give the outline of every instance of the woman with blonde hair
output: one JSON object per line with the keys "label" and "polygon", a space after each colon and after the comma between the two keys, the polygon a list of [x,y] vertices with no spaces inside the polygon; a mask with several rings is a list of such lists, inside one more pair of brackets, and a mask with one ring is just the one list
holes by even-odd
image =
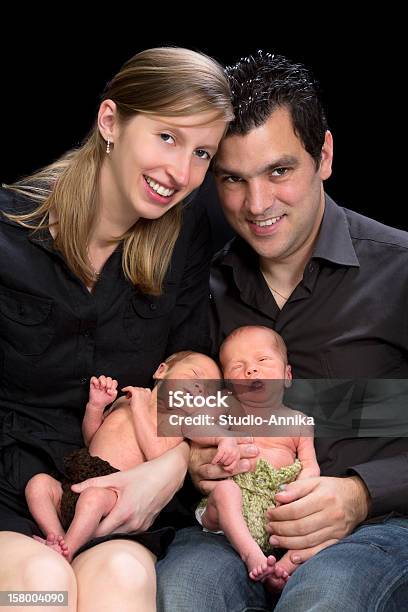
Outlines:
{"label": "woman with blonde hair", "polygon": [[86,402],[90,377],[106,373],[118,380],[121,388],[129,385],[148,386],[155,367],[168,355],[181,350],[207,351],[207,308],[209,257],[209,232],[205,214],[187,197],[201,184],[232,114],[229,89],[221,67],[211,58],[190,50],[170,47],[145,50],[128,60],[106,87],[94,127],[82,145],[35,174],[0,190],[0,542],[1,554],[0,591],[68,591],[68,610],[155,610],[154,555],[162,532],[149,532],[155,544],[148,551],[137,532],[146,531],[183,483],[189,450],[185,442],[154,460],[109,477],[109,486],[119,495],[114,509],[100,524],[95,545],[78,555],[70,565],[63,557],[31,536],[42,536],[28,511],[24,497],[25,484],[35,473],[63,471],[63,455],[81,446],[81,408]]}

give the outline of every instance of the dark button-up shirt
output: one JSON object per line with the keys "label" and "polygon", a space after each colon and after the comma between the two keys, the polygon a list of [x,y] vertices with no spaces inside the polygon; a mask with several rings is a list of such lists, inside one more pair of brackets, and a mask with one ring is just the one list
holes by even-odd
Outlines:
{"label": "dark button-up shirt", "polygon": [[[92,293],[69,269],[60,253],[55,250],[52,237],[47,229],[34,233],[0,214],[0,458],[9,465],[8,484],[22,494],[25,483],[32,474],[60,464],[63,453],[83,445],[81,423],[89,392],[89,378],[103,374],[116,378],[120,388],[128,385],[147,386],[151,383],[152,374],[163,359],[175,351],[186,349],[208,352],[209,344],[208,312],[207,307],[209,264],[211,255],[208,222],[204,209],[193,201],[185,207],[182,227],[165,281],[163,295],[156,297],[141,293],[123,275],[121,262],[122,254],[120,245],[106,262]],[[33,209],[33,202],[3,188],[0,192],[0,212],[22,212]]]}
{"label": "dark button-up shirt", "polygon": [[[280,311],[259,269],[258,256],[240,237],[234,238],[215,258],[211,276],[212,314],[214,350],[233,329],[243,325],[263,325],[273,328],[284,338],[295,378],[322,379],[403,379],[408,378],[408,234],[338,206],[326,195],[325,211],[313,254],[305,268],[303,278]],[[316,450],[323,475],[345,476],[351,468],[363,478],[372,496],[372,514],[377,516],[393,510],[408,515],[408,438],[366,438],[346,439],[316,439]]]}

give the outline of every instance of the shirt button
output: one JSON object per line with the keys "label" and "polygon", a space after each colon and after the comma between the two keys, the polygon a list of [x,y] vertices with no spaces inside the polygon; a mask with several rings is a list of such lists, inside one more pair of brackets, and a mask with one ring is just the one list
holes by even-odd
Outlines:
{"label": "shirt button", "polygon": [[308,267],[309,271],[309,272],[313,272],[314,268],[314,266],[311,262]]}
{"label": "shirt button", "polygon": [[84,377],[80,379],[80,383],[83,385],[87,383],[88,379]]}
{"label": "shirt button", "polygon": [[157,309],[157,305],[154,303],[150,303],[150,308],[151,310],[155,310]]}

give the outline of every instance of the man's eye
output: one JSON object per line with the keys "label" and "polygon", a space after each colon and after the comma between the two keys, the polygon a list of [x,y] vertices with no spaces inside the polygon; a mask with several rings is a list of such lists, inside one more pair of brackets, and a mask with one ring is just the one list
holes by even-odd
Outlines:
{"label": "man's eye", "polygon": [[174,138],[169,134],[165,133],[161,133],[160,136],[160,137],[164,142],[172,144],[174,143]]}
{"label": "man's eye", "polygon": [[223,182],[232,183],[237,183],[242,181],[243,180],[239,177],[233,176],[226,176],[222,178]]}
{"label": "man's eye", "polygon": [[195,154],[199,159],[208,160],[208,161],[212,159],[211,158],[210,154],[206,151],[202,149],[197,149],[195,152]]}
{"label": "man's eye", "polygon": [[288,171],[289,169],[285,167],[279,167],[281,168],[276,168],[271,172],[272,176],[276,176],[280,177],[285,175]]}

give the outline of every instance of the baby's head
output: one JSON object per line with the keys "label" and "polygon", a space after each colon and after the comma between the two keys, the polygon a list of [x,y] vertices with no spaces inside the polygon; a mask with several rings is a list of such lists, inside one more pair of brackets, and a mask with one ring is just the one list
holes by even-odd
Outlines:
{"label": "baby's head", "polygon": [[219,368],[215,361],[206,355],[201,353],[190,351],[180,351],[169,356],[164,362],[160,364],[153,376],[156,379],[192,379],[196,378],[201,379],[220,379],[222,376]]}
{"label": "baby's head", "polygon": [[[219,367],[214,360],[204,354],[191,351],[180,351],[169,356],[164,362],[160,364],[153,376],[154,379],[159,380],[165,379],[167,380],[182,381],[179,386],[177,382],[173,390],[180,389],[191,393],[195,395],[206,395],[214,393],[215,387],[219,387],[219,383],[214,382],[222,379],[222,375]],[[186,383],[186,381],[192,381],[192,383]]]}
{"label": "baby's head", "polygon": [[287,361],[287,351],[286,346],[281,336],[271,329],[263,326],[245,326],[236,329],[225,339],[220,348],[219,357],[225,380],[244,380],[249,382],[245,384],[246,389],[250,388],[252,392],[257,390],[261,391],[265,387],[258,382],[266,379],[282,381],[282,393],[284,386],[289,386],[292,379],[291,367]]}

